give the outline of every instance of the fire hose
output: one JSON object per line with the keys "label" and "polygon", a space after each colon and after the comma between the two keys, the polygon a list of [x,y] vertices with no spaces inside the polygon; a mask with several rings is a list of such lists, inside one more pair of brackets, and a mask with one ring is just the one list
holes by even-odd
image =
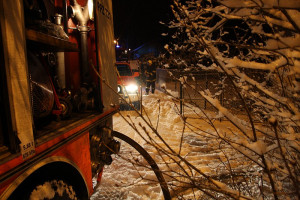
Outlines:
{"label": "fire hose", "polygon": [[160,184],[164,197],[165,200],[171,200],[171,196],[166,182],[161,171],[156,163],[146,150],[142,147],[136,142],[132,139],[125,135],[119,132],[115,131],[113,131],[112,134],[112,136],[120,139],[124,141],[130,145],[134,148],[141,154],[151,167],[155,174]]}

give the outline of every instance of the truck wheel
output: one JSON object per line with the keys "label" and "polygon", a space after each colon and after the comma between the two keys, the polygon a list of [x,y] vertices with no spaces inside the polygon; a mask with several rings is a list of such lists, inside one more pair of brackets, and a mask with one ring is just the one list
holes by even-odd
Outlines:
{"label": "truck wheel", "polygon": [[82,177],[78,171],[67,163],[61,162],[53,162],[42,167],[35,171],[31,174],[23,181],[17,187],[8,198],[8,200],[38,200],[49,199],[58,200],[65,199],[69,200],[73,199],[88,200],[88,190],[84,181]]}
{"label": "truck wheel", "polygon": [[36,183],[32,182],[26,185],[25,187],[23,186],[19,188],[10,196],[8,200],[13,200],[17,199],[22,200],[42,200],[46,199],[53,200],[67,200],[82,199],[78,196],[80,196],[80,192],[75,189],[74,185],[73,185],[62,179],[54,179],[49,181],[45,181],[42,183]]}
{"label": "truck wheel", "polygon": [[142,109],[141,108],[141,102],[139,101],[135,102],[134,103],[134,107],[138,110]]}
{"label": "truck wheel", "polygon": [[30,194],[29,199],[41,200],[45,199],[54,200],[66,200],[77,199],[76,193],[73,188],[71,184],[66,183],[62,180],[54,180],[50,181],[44,182],[44,184],[36,186],[36,187]]}

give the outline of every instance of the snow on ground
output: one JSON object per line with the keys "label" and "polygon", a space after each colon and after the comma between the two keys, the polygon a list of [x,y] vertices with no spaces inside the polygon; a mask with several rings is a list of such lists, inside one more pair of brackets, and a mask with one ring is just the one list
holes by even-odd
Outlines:
{"label": "snow on ground", "polygon": [[[96,192],[91,198],[92,200],[109,199],[130,199],[134,200],[145,199],[163,199],[163,195],[159,186],[155,181],[156,177],[152,171],[144,167],[134,166],[125,159],[132,159],[132,155],[142,163],[146,163],[143,159],[134,149],[124,142],[121,141],[121,157],[117,156],[113,157],[113,163],[109,166],[105,167],[101,183],[95,188]],[[177,152],[179,151],[183,125],[182,120],[178,114],[178,103],[174,103],[173,98],[157,90],[156,93],[148,96],[143,96],[143,105],[147,111],[142,113],[145,118],[149,118],[154,127],[157,127],[158,131],[170,146]],[[205,173],[216,174],[216,169],[221,170],[222,168],[214,166],[217,162],[214,161],[224,158],[219,150],[218,145],[207,137],[202,137],[193,133],[192,129],[186,128],[183,139],[183,144],[181,154],[189,161],[199,168]],[[122,111],[114,116],[113,121],[114,130],[118,131],[128,136],[133,139],[146,149],[158,164],[162,171],[166,167],[162,165],[156,150],[145,142],[126,122],[121,115],[131,119],[141,132],[143,131],[139,124],[140,123],[145,126],[145,123],[135,111]],[[196,127],[206,130],[207,124],[199,120],[199,116],[189,119],[189,122]],[[191,109],[185,109],[185,114],[191,116],[195,115],[194,112],[195,107]],[[226,127],[226,121],[219,124]],[[152,137],[159,142],[157,135]],[[151,181],[142,180],[141,176]],[[157,122],[159,115],[159,124]],[[167,181],[169,177],[165,177]],[[148,132],[151,129],[147,128]],[[120,158],[123,156],[127,158]]]}

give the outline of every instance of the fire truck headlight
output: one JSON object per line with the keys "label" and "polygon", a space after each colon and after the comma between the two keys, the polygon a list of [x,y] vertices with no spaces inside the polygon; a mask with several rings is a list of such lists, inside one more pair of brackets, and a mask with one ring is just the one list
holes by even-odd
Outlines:
{"label": "fire truck headlight", "polygon": [[137,93],[138,89],[138,86],[135,84],[130,84],[132,85],[125,86],[125,88],[128,94],[129,93]]}
{"label": "fire truck headlight", "polygon": [[117,92],[120,93],[122,92],[121,86],[119,84],[117,87]]}

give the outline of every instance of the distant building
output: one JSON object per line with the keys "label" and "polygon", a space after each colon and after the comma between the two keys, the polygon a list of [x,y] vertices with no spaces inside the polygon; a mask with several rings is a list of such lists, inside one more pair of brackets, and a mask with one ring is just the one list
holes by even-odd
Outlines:
{"label": "distant building", "polygon": [[133,50],[128,49],[128,50],[122,47],[116,48],[116,59],[117,61],[121,61],[130,62],[136,60],[140,60],[140,61],[144,60],[144,61],[151,58],[152,59],[157,58],[163,49],[163,46],[157,42],[150,42],[146,43]]}
{"label": "distant building", "polygon": [[131,51],[132,56],[133,54],[133,59],[137,59],[146,55],[150,55],[156,57],[157,57],[162,49],[162,45],[156,42],[148,42]]}

